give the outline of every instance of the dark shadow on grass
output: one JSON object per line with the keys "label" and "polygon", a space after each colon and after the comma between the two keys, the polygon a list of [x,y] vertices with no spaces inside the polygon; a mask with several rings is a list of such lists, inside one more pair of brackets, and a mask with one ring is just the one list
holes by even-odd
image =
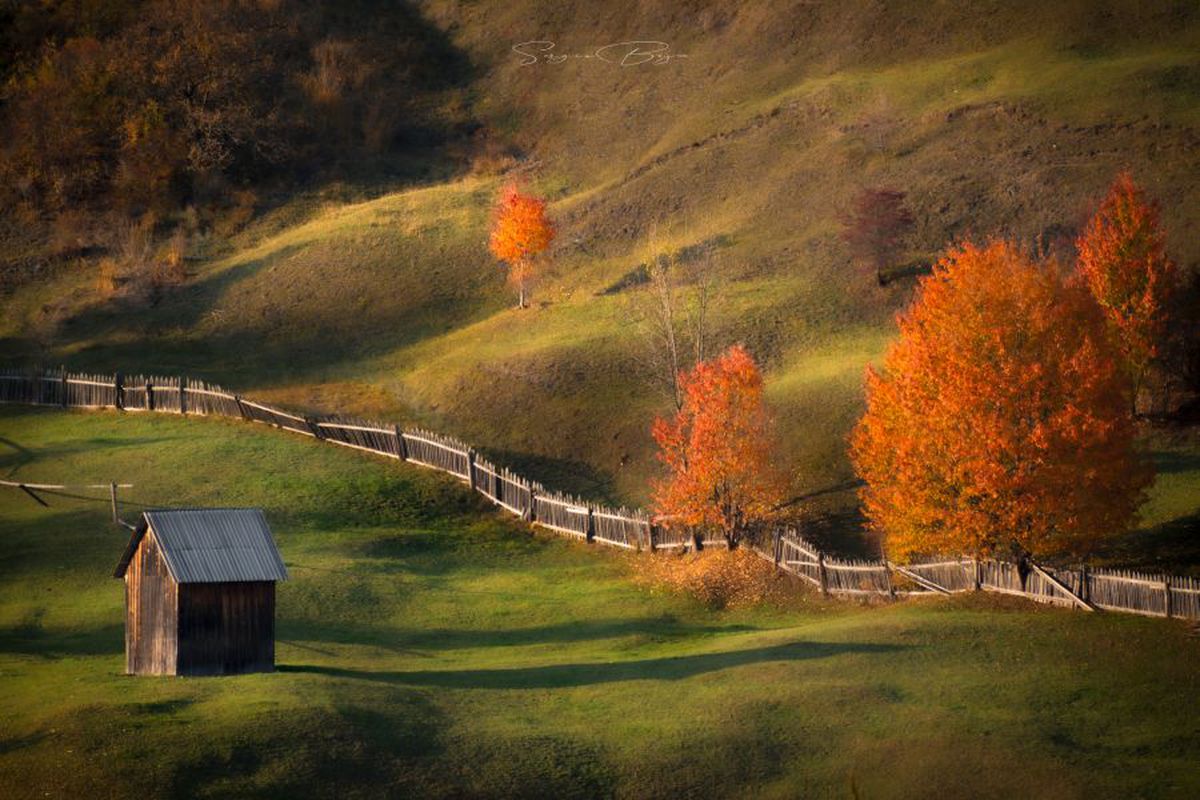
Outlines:
{"label": "dark shadow on grass", "polygon": [[485,453],[488,459],[555,490],[587,497],[591,499],[614,504],[618,504],[614,494],[613,477],[609,474],[579,460],[556,458],[515,451],[487,449]]}
{"label": "dark shadow on grass", "polygon": [[0,739],[0,756],[26,748],[34,746],[38,744],[46,738],[47,734],[39,732],[26,736]]}
{"label": "dark shadow on grass", "polygon": [[[10,517],[0,512],[0,544],[4,549],[4,557],[0,559],[0,582],[25,582],[37,592],[44,590],[39,581],[49,576],[83,586],[94,580],[98,570],[108,575],[128,541],[129,531],[112,525],[106,514],[108,498],[89,492],[72,492],[69,498],[60,493],[38,493],[51,507],[47,509],[36,506],[33,500],[19,495],[11,503],[28,503],[37,513],[29,517]],[[134,512],[126,507],[127,518]],[[89,500],[77,499],[88,495]],[[51,538],[54,545],[46,545]]]}
{"label": "dark shadow on grass", "polygon": [[287,635],[290,644],[300,646],[301,641],[373,646],[409,655],[424,655],[421,651],[560,644],[628,637],[643,637],[656,641],[675,640],[690,637],[753,632],[761,629],[743,624],[717,625],[697,625],[684,623],[672,616],[666,615],[661,617],[575,621],[513,629],[433,629],[399,630],[340,622],[324,622],[316,620],[289,620],[280,622],[281,635]]}
{"label": "dark shadow on grass", "polygon": [[1200,509],[1192,513],[1159,525],[1132,532],[1110,540],[1096,555],[1097,562],[1101,565],[1158,572],[1200,574]]}
{"label": "dark shadow on grass", "polygon": [[43,447],[31,450],[8,438],[0,437],[0,446],[10,448],[11,452],[0,451],[0,471],[6,471],[11,480],[13,472],[21,467],[39,460],[52,460],[83,453],[93,453],[97,451],[137,447],[187,438],[182,436],[126,437],[95,437]]}
{"label": "dark shadow on grass", "polygon": [[47,659],[54,659],[66,656],[112,655],[122,653],[124,649],[124,624],[106,625],[82,631],[66,633],[48,632],[36,623],[0,628],[0,653],[35,656]]}
{"label": "dark shadow on grass", "polygon": [[801,661],[854,653],[885,654],[906,649],[901,645],[806,642],[797,642],[735,651],[607,663],[585,663],[501,669],[417,671],[370,671],[318,665],[286,664],[277,666],[279,672],[316,674],[391,684],[461,689],[544,689],[585,686],[639,680],[677,681],[720,670],[774,661]]}
{"label": "dark shadow on grass", "polygon": [[1159,451],[1153,453],[1151,457],[1155,472],[1159,474],[1170,474],[1195,471],[1200,471],[1200,453],[1173,451]]}

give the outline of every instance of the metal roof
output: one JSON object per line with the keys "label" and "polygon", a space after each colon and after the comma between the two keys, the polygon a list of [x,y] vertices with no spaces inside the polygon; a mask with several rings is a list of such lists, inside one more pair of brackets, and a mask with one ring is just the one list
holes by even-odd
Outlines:
{"label": "metal roof", "polygon": [[157,539],[172,578],[179,583],[201,583],[287,580],[287,571],[273,541],[271,533],[261,509],[246,508],[242,509],[182,509],[145,511],[114,574],[115,578],[123,576],[147,528],[152,529]]}

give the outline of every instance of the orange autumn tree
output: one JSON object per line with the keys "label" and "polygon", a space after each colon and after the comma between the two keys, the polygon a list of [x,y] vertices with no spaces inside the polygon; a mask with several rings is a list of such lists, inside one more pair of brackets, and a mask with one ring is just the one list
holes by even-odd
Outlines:
{"label": "orange autumn tree", "polygon": [[1150,202],[1127,171],[1117,177],[1077,243],[1079,273],[1102,309],[1120,345],[1126,366],[1134,382],[1135,398],[1151,364],[1158,355],[1166,334],[1169,305],[1178,286],[1178,273],[1165,252],[1165,237],[1160,225],[1158,204]]}
{"label": "orange autumn tree", "polygon": [[881,369],[867,371],[867,409],[851,436],[851,458],[865,485],[861,495],[871,524],[883,534],[888,556],[901,560],[925,554],[1025,555],[1086,552],[1098,538],[1125,530],[1141,501],[1151,473],[1134,451],[1134,423],[1129,412],[1130,384],[1097,306],[1084,288],[1064,280],[1056,262],[1035,262],[1010,243],[996,241],[982,247],[967,243],[948,252],[922,281],[912,305],[899,317],[900,336],[887,351]]}
{"label": "orange autumn tree", "polygon": [[712,526],[720,529],[730,549],[734,549],[753,524],[766,518],[781,499],[782,485],[771,464],[772,421],[764,400],[763,379],[753,358],[743,346],[734,346],[715,359],[698,363],[691,371],[680,375],[683,404],[672,420],[657,418],[651,431],[660,449],[659,457],[669,470],[668,478],[654,485],[655,510],[667,525],[681,525],[693,528]]}
{"label": "orange autumn tree", "polygon": [[526,306],[527,284],[533,273],[533,258],[547,248],[555,235],[554,227],[547,217],[545,201],[535,196],[522,193],[516,185],[510,183],[503,188],[498,201],[493,210],[493,219],[489,242],[489,248],[494,256],[508,264],[510,280],[518,287],[518,309]]}

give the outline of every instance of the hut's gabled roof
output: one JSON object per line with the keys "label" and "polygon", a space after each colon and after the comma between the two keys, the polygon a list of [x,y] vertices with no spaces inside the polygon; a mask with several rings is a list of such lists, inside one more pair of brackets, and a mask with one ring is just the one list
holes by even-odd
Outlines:
{"label": "hut's gabled roof", "polygon": [[172,578],[179,583],[198,583],[287,580],[287,573],[261,509],[184,509],[145,511],[113,576],[122,579],[146,530],[153,529]]}

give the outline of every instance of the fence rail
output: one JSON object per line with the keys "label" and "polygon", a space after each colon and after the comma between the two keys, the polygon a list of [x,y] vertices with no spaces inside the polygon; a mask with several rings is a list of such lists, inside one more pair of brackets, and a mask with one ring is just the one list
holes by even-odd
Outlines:
{"label": "fence rail", "polygon": [[[606,507],[551,491],[479,456],[474,449],[461,441],[420,429],[406,430],[386,423],[342,417],[307,417],[244,398],[220,387],[187,376],[83,374],[57,370],[4,369],[0,371],[0,402],[76,408],[102,408],[233,417],[266,424],[327,442],[437,469],[454,475],[499,506],[533,524],[585,540],[640,551],[695,548],[695,535],[684,527],[659,525],[644,510]],[[750,547],[778,568],[831,594],[870,597],[985,591],[1010,594],[1053,605],[1127,612],[1152,616],[1200,619],[1200,579],[1120,570],[1086,569],[1052,569],[1034,564],[1019,565],[1004,561],[949,558],[899,565],[884,561],[856,561],[828,557],[793,529],[780,529]],[[712,532],[702,535],[701,546],[724,545],[724,540]]]}

